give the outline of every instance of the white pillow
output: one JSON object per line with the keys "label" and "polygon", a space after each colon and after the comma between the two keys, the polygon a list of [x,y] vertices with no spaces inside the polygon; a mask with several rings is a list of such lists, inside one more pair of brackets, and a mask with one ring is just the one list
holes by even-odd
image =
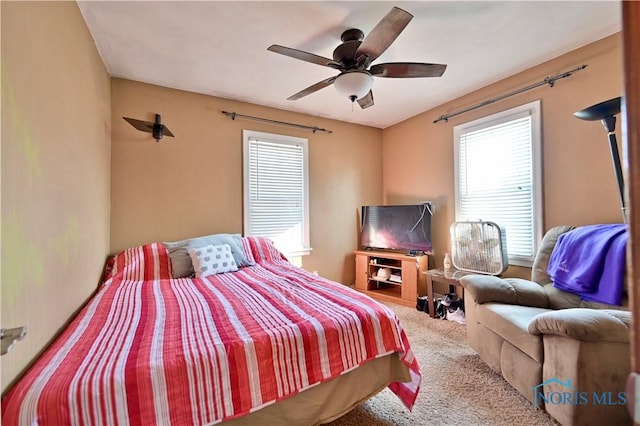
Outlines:
{"label": "white pillow", "polygon": [[189,249],[188,252],[191,258],[196,276],[196,278],[204,277],[220,273],[237,271],[238,268],[232,254],[230,245],[226,244],[220,245],[209,245],[202,247]]}

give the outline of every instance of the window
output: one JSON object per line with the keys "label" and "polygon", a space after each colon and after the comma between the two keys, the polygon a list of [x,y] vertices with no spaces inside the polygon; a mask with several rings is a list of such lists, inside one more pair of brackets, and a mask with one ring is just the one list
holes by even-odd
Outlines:
{"label": "window", "polygon": [[309,242],[308,173],[308,139],[244,130],[243,135],[244,193],[244,234],[250,236],[264,236],[272,239],[278,249],[288,256],[299,256],[308,254],[311,250]]}
{"label": "window", "polygon": [[505,230],[509,263],[522,266],[531,266],[541,237],[542,197],[540,157],[540,101],[531,103],[454,127],[456,195],[456,221],[481,220],[495,222]]}

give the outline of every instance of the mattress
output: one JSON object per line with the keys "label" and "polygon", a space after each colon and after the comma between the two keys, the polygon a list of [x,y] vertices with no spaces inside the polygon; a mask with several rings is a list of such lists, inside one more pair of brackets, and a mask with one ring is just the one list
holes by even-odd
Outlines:
{"label": "mattress", "polygon": [[[237,271],[198,278],[172,278],[170,261],[166,248],[158,242],[125,250],[111,260],[103,283],[93,298],[5,397],[2,402],[2,425],[126,424],[203,425],[232,421],[241,422],[275,410],[277,405],[294,404],[311,396],[328,403],[328,410],[301,410],[301,424],[312,424],[331,420],[387,385],[408,408],[412,407],[419,390],[421,376],[419,366],[397,317],[391,309],[345,286],[311,274],[289,263],[268,239],[245,237],[241,243],[252,264]],[[336,406],[330,403],[331,387],[355,377],[342,388],[348,393],[362,378],[355,372],[386,362],[391,365],[358,392],[352,400],[344,400]]]}

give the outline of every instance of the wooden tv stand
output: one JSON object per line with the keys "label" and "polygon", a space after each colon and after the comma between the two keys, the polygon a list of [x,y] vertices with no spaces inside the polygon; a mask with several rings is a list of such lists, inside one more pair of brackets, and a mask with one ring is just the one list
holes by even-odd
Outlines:
{"label": "wooden tv stand", "polygon": [[[376,251],[368,251],[355,251],[355,288],[375,299],[392,302],[412,307],[416,306],[418,296],[426,295],[427,291],[425,272],[428,264],[428,255],[411,256],[392,252]],[[390,279],[381,280],[376,277],[380,268],[388,268],[392,274]]]}

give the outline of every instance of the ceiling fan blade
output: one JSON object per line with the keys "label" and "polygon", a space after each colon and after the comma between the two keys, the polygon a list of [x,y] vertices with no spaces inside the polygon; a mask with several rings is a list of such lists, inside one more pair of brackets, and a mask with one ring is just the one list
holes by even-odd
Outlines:
{"label": "ceiling fan blade", "polygon": [[358,104],[360,105],[361,109],[365,109],[374,105],[374,101],[372,92],[371,90],[362,98],[357,100]]}
{"label": "ceiling fan blade", "polygon": [[307,52],[274,44],[270,46],[267,50],[287,56],[296,59],[340,70],[343,68],[341,64],[335,61],[328,58],[317,55]]}
{"label": "ceiling fan blade", "polygon": [[404,29],[414,16],[404,10],[394,6],[389,13],[377,24],[365,38],[357,50],[355,57],[360,62],[362,57],[366,57],[365,68],[383,53],[393,42]]}
{"label": "ceiling fan blade", "polygon": [[337,76],[335,76],[321,81],[289,97],[288,100],[296,100],[315,92],[324,88],[332,84],[336,80]]}
{"label": "ceiling fan blade", "polygon": [[134,119],[133,118],[123,117],[126,121],[130,123],[132,126],[138,130],[148,132],[152,132],[153,130],[154,123],[146,121]]}
{"label": "ceiling fan blade", "polygon": [[397,78],[433,77],[440,77],[446,69],[447,65],[441,64],[415,63],[387,63],[372,65],[369,72],[376,77]]}

